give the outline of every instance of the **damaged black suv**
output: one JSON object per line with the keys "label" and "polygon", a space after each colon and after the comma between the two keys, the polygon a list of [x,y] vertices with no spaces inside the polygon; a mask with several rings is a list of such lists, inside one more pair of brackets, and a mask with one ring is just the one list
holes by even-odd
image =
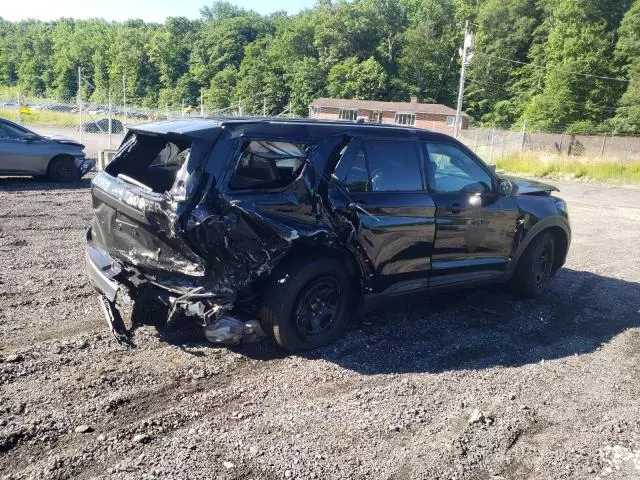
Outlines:
{"label": "damaged black suv", "polygon": [[335,339],[350,320],[392,296],[500,282],[527,298],[539,296],[556,270],[564,264],[570,242],[570,229],[565,201],[550,195],[554,187],[531,181],[501,178],[460,142],[446,135],[409,128],[356,123],[271,119],[223,119],[162,122],[131,127],[112,162],[92,180],[94,220],[86,238],[87,270],[92,283],[101,294],[104,310],[113,327],[121,324],[117,301],[130,298],[136,308],[164,325],[189,316],[199,321],[211,341],[235,342],[264,331],[285,349],[293,351],[317,347]]}

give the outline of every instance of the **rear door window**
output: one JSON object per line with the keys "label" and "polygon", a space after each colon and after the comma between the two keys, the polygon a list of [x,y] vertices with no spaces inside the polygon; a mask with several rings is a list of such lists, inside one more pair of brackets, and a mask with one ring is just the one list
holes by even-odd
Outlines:
{"label": "rear door window", "polygon": [[420,191],[424,189],[420,164],[420,159],[416,143],[412,141],[390,140],[366,140],[354,139],[343,154],[335,170],[335,175],[347,188],[351,192],[403,192]]}
{"label": "rear door window", "polygon": [[306,162],[306,146],[302,144],[262,140],[252,140],[245,144],[239,156],[235,172],[229,186],[234,189],[247,189],[276,188],[286,186],[297,178]]}

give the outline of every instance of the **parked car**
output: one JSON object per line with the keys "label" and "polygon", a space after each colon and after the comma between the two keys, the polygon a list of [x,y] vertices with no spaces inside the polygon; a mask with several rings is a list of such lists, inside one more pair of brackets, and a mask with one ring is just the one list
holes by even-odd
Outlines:
{"label": "parked car", "polygon": [[102,295],[105,311],[114,329],[121,330],[122,322],[116,303],[118,298],[133,298],[140,311],[152,311],[170,323],[183,316],[199,319],[209,339],[221,342],[238,341],[262,328],[281,347],[293,351],[318,347],[338,337],[350,319],[395,296],[501,282],[525,297],[539,297],[556,271],[564,264],[571,238],[566,202],[550,194],[556,188],[533,181],[500,177],[464,145],[447,135],[409,128],[366,124],[272,119],[222,119],[217,121],[196,119],[132,126],[112,162],[92,180],[94,219],[87,235],[87,267],[90,280]]}
{"label": "parked car", "polygon": [[[89,122],[83,123],[83,131],[90,133],[101,133],[105,134],[109,133],[109,118],[103,118],[98,120]],[[124,132],[124,127],[121,121],[116,119],[111,119],[111,133],[119,134]]]}
{"label": "parked car", "polygon": [[85,158],[84,146],[75,140],[54,136],[42,136],[20,125],[4,119],[0,119],[0,175],[25,176],[46,176],[55,181],[62,182],[76,181],[89,171],[94,165],[94,161]]}

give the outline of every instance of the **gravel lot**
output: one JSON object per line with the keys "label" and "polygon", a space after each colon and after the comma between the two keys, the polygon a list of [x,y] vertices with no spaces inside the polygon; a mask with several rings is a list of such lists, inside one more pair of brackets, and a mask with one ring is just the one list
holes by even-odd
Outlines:
{"label": "gravel lot", "polygon": [[252,478],[487,479],[640,478],[640,189],[557,182],[569,204],[575,234],[567,265],[557,275],[548,294],[536,301],[520,301],[494,288],[414,300],[356,323],[346,337],[332,346],[304,356],[287,356],[266,343],[230,348],[212,347],[193,330],[161,335],[149,326],[135,331],[135,348],[121,347],[110,338],[95,296],[84,277],[83,236],[91,216],[88,181],[71,189],[32,180],[0,179],[0,478]]}

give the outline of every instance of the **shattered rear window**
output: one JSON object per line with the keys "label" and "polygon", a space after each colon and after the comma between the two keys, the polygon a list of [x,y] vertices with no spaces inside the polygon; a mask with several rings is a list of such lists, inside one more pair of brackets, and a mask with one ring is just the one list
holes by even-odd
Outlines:
{"label": "shattered rear window", "polygon": [[140,185],[156,193],[164,193],[171,189],[183,166],[188,163],[192,145],[191,140],[184,138],[170,138],[166,136],[147,135],[139,133],[134,133],[124,141],[112,162],[107,166],[106,170],[110,175],[118,177],[126,181]]}
{"label": "shattered rear window", "polygon": [[285,186],[293,181],[300,173],[306,161],[306,145],[272,141],[260,141],[254,140],[247,143],[243,149],[238,160],[236,171],[230,183],[231,188],[237,189],[258,188],[275,188]]}

